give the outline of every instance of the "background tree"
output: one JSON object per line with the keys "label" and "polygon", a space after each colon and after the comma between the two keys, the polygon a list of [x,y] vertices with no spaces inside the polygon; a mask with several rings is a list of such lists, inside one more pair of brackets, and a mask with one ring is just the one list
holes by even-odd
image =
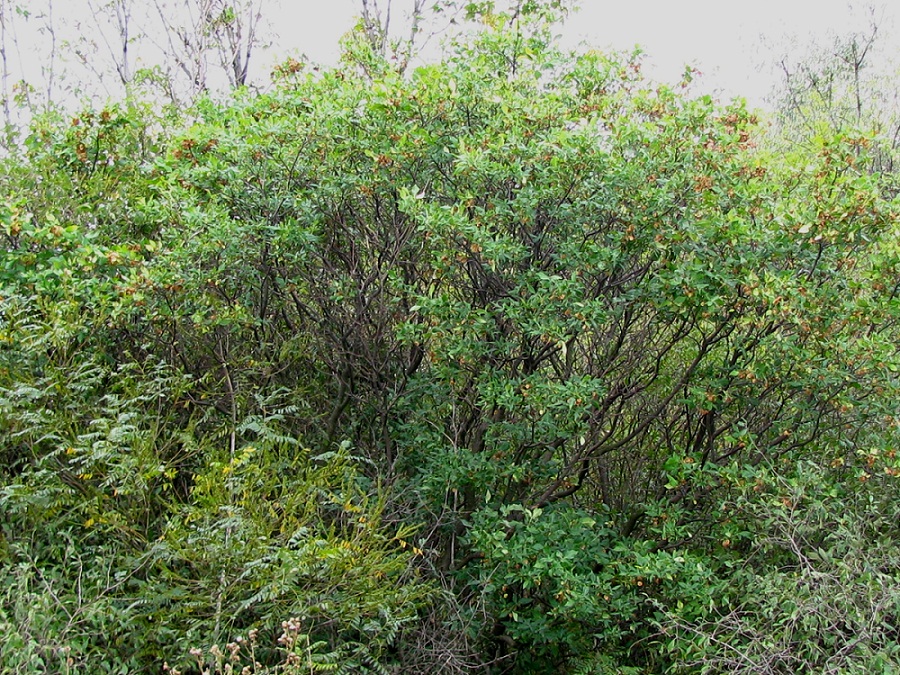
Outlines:
{"label": "background tree", "polygon": [[11,43],[10,34],[11,8],[10,3],[5,0],[0,5],[0,67],[2,71],[0,75],[0,87],[2,87],[2,100],[4,124],[7,134],[13,125],[10,103],[10,69],[8,51]]}
{"label": "background tree", "polygon": [[[134,58],[132,54],[134,44],[141,38],[134,33],[135,28],[133,19],[134,11],[133,3],[129,0],[114,0],[104,5],[99,5],[93,0],[88,0],[88,9],[97,29],[98,34],[110,56],[120,85],[128,93],[134,77]],[[83,63],[92,65],[93,61],[90,56],[82,52],[80,56]],[[98,68],[94,68],[96,75],[102,79],[103,73]],[[111,28],[112,34],[108,34]]]}
{"label": "background tree", "polygon": [[894,85],[897,65],[892,58],[888,47],[893,36],[891,27],[885,22],[881,13],[871,6],[857,6],[853,15],[860,27],[846,33],[833,35],[827,40],[811,42],[800,56],[782,56],[779,62],[781,81],[773,96],[782,137],[787,143],[807,142],[824,133],[850,133],[861,132],[873,135],[876,146],[869,154],[870,170],[893,174],[900,135],[900,111]]}
{"label": "background tree", "polygon": [[[263,0],[245,0],[237,3],[220,0],[189,0],[173,3],[163,0],[154,0],[154,5],[165,42],[155,44],[165,56],[166,70],[161,80],[171,85],[182,79],[188,101],[205,92],[213,84],[209,79],[210,59],[216,59],[227,84],[231,87],[243,86],[247,81],[249,62],[255,48],[262,44],[259,29],[263,14]],[[176,91],[170,89],[169,96],[177,97]]]}

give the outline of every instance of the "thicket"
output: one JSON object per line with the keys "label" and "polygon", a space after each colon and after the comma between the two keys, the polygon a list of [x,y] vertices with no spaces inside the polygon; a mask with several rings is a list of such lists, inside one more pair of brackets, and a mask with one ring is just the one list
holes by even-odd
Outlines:
{"label": "thicket", "polygon": [[643,79],[640,56],[559,52],[543,23],[486,14],[484,30],[459,40],[442,61],[402,74],[359,36],[346,39],[344,63],[333,70],[286,62],[268,94],[243,92],[166,117],[133,100],[68,117],[49,114],[36,120],[21,152],[4,159],[0,283],[0,663],[5,672],[396,672],[448,673],[898,672],[898,545],[898,205],[866,153],[876,141],[861,128],[821,134],[790,150],[766,142],[763,125],[742,105],[691,94],[690,80],[663,86]]}

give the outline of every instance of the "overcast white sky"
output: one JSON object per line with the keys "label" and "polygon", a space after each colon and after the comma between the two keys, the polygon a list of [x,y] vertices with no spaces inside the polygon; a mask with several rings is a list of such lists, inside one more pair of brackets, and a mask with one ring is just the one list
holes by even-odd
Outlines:
{"label": "overcast white sky", "polygon": [[[866,5],[874,5],[883,37],[880,43],[886,54],[900,55],[897,25],[900,0],[854,0],[852,11],[848,0],[582,0],[582,6],[561,29],[565,45],[573,46],[581,40],[593,47],[629,50],[640,43],[646,53],[649,73],[658,79],[672,81],[679,79],[686,64],[696,65],[704,74],[700,85],[725,97],[745,96],[752,105],[762,105],[775,80],[772,71],[759,68],[794,47],[808,43],[810,39],[866,26]],[[31,10],[33,18],[18,23],[19,50],[11,54],[11,83],[23,78],[40,91],[42,72],[48,72],[48,32],[41,32],[40,12],[52,5],[64,59],[54,67],[59,73],[56,91],[61,92],[74,81],[81,85],[82,95],[115,96],[116,79],[110,65],[94,68],[95,82],[66,45],[67,41],[93,54],[97,64],[110,53],[96,32],[101,23],[92,19],[89,7],[104,6],[104,0],[17,0],[13,3]],[[361,0],[259,0],[274,36],[271,50],[256,53],[251,61],[251,80],[264,84],[275,61],[302,54],[317,62],[329,64],[337,62],[339,38],[351,28]],[[134,15],[156,16],[152,0],[133,0]],[[401,23],[413,0],[394,0],[395,25]],[[184,0],[160,0],[174,7]],[[134,44],[134,54],[141,59],[140,44]],[[137,62],[137,68],[153,64]]]}
{"label": "overcast white sky", "polygon": [[[761,35],[780,50],[808,42],[809,37],[845,32],[852,27],[863,27],[866,21],[865,4],[874,5],[884,33],[891,34],[895,52],[900,53],[894,25],[900,8],[900,0],[856,1],[854,10],[847,0],[582,0],[581,10],[572,16],[562,30],[565,43],[573,45],[582,39],[594,46],[628,49],[642,44],[657,77],[668,80],[679,79],[687,63],[698,65],[710,86],[728,96],[745,95],[752,104],[761,104],[772,83],[772,72],[760,72],[759,67],[777,50],[762,47]],[[337,38],[351,27],[359,0],[285,0],[272,14],[275,28],[280,35],[275,53],[305,53],[314,60],[327,62],[337,59]],[[407,0],[394,0],[394,5],[402,10],[412,3]]]}

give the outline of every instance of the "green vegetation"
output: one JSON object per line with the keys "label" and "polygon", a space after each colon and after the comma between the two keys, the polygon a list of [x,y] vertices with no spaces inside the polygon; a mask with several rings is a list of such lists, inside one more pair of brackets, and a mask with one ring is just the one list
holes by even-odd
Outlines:
{"label": "green vegetation", "polygon": [[550,38],[551,4],[532,3],[515,22],[485,5],[480,31],[458,39],[442,62],[401,71],[359,32],[347,37],[343,65],[333,70],[286,62],[269,93],[242,92],[162,115],[133,99],[72,117],[50,112],[37,118],[22,148],[3,159],[0,217],[0,670],[13,673],[312,673],[714,673],[900,673],[900,538],[898,212],[891,176],[875,168],[868,150],[884,147],[873,131],[846,123],[791,143],[742,106],[691,94],[690,80],[663,86],[643,79],[640,56],[560,52]]}

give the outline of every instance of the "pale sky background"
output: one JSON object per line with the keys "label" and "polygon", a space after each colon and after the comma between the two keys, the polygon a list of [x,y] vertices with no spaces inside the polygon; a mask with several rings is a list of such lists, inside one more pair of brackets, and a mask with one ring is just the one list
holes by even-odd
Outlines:
{"label": "pale sky background", "polygon": [[[849,3],[845,0],[615,0],[583,0],[580,11],[572,15],[560,31],[565,44],[573,46],[582,40],[595,47],[630,50],[638,43],[644,48],[653,76],[661,80],[678,81],[686,64],[695,64],[704,74],[704,85],[726,97],[745,96],[752,105],[762,105],[774,82],[774,75],[764,64],[780,53],[807,44],[811,38],[826,39],[829,34],[839,34],[855,28],[865,29],[868,18],[865,6],[872,6],[879,21],[884,47],[900,57],[900,42],[897,38],[896,23],[900,8],[900,0]],[[275,27],[280,35],[275,53],[306,53],[312,60],[332,62],[338,57],[337,39],[352,26],[359,0],[285,0],[273,14]],[[394,0],[394,4],[401,12],[412,3]],[[763,47],[762,35],[773,47]]]}
{"label": "pale sky background", "polygon": [[[699,87],[724,97],[745,96],[752,107],[762,105],[777,78],[770,65],[787,51],[799,55],[811,39],[827,40],[827,36],[865,28],[870,19],[865,8],[873,5],[879,22],[884,59],[900,56],[897,22],[900,15],[900,0],[854,0],[852,9],[848,0],[587,0],[582,0],[582,7],[560,30],[565,46],[574,46],[582,40],[591,47],[630,50],[639,43],[647,55],[645,71],[658,80],[677,81],[689,63],[703,72]],[[62,100],[77,82],[83,96],[95,96],[95,105],[107,97],[118,95],[108,50],[89,9],[107,4],[105,0],[12,0],[33,15],[28,21],[16,19],[18,48],[10,52],[11,84],[23,78],[41,92],[43,74],[50,71],[46,9],[52,6],[58,51],[64,56],[55,62],[54,100]],[[264,85],[274,64],[290,56],[306,55],[312,61],[331,65],[337,61],[339,37],[351,29],[361,4],[360,0],[260,0],[273,43],[269,51],[257,51],[251,60],[251,81]],[[155,16],[155,1],[172,7],[183,6],[184,0],[132,0],[135,15]],[[393,0],[394,26],[403,24],[413,0]],[[80,63],[68,43],[93,56]],[[141,48],[136,42],[133,53],[140,68]],[[434,39],[429,47],[436,54],[440,39]],[[144,59],[152,58],[144,46]]]}

